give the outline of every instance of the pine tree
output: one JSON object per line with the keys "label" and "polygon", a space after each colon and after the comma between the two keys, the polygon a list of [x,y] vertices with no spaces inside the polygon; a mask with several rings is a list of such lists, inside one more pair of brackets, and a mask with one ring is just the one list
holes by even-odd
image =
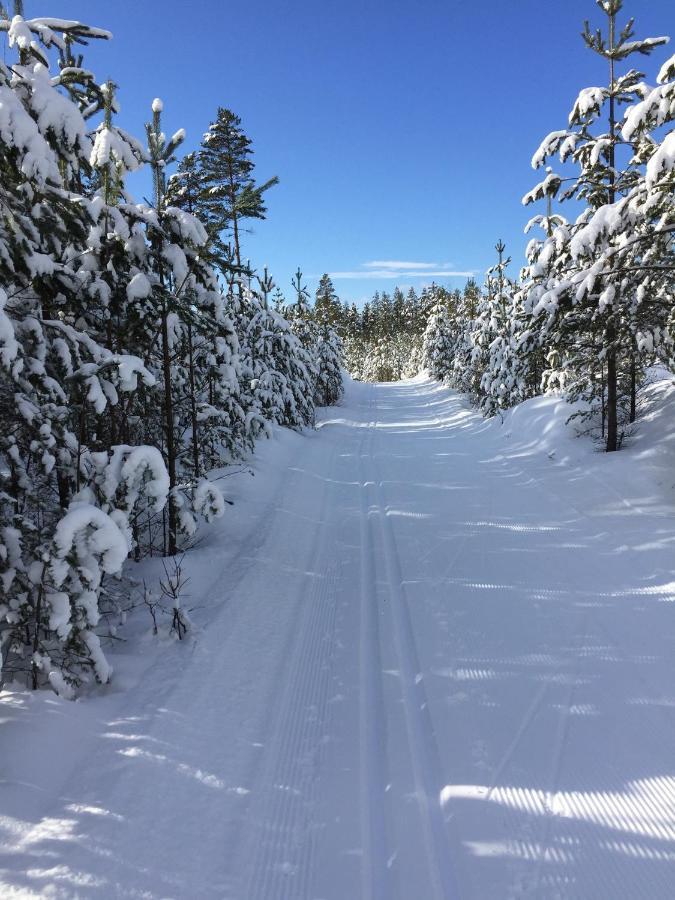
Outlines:
{"label": "pine tree", "polygon": [[317,346],[319,338],[319,327],[314,320],[309,302],[310,297],[307,286],[303,284],[303,275],[299,267],[292,280],[292,288],[295,294],[295,301],[282,311],[289,323],[292,331],[298,339],[307,356],[308,372],[312,380],[312,396],[316,404],[316,397],[320,363],[317,354]]}
{"label": "pine tree", "polygon": [[[61,695],[70,696],[75,685],[87,680],[107,681],[111,670],[103,654],[97,632],[104,576],[120,570],[132,544],[130,521],[139,498],[145,493],[160,509],[167,494],[166,472],[159,454],[151,447],[106,446],[95,452],[86,443],[92,424],[103,425],[105,413],[142,384],[151,386],[154,378],[138,357],[103,345],[91,331],[96,319],[82,294],[87,284],[78,267],[92,255],[100,236],[95,210],[77,189],[88,181],[93,151],[85,116],[103,108],[105,94],[70,51],[71,44],[109,37],[108,33],[82,24],[39,19],[25,21],[18,10],[12,21],[0,22],[19,58],[11,69],[0,63],[0,90],[7,123],[0,148],[2,214],[0,218],[0,449],[0,657],[4,674],[26,673],[35,688],[46,679]],[[60,51],[61,75],[50,77],[48,51],[55,45]],[[104,281],[99,281],[99,302],[104,307],[108,297]]]}
{"label": "pine tree", "polygon": [[422,364],[432,378],[443,381],[450,375],[452,363],[452,346],[450,336],[450,325],[447,307],[444,297],[438,296],[423,336],[422,357]]}
{"label": "pine tree", "polygon": [[[620,140],[619,106],[642,101],[644,90],[641,73],[631,70],[624,75],[617,74],[617,64],[637,53],[647,55],[668,39],[633,40],[633,19],[620,31],[616,19],[623,6],[622,0],[595,0],[607,19],[606,35],[585,23],[583,38],[588,48],[605,60],[609,70],[609,85],[581,90],[569,118],[569,129],[548,135],[533,158],[533,167],[541,166],[556,151],[563,162],[572,158],[581,171],[560,197],[580,200],[587,205],[572,227],[559,226],[547,240],[538,257],[551,270],[543,293],[539,284],[534,284],[532,309],[540,335],[539,344],[549,343],[576,368],[573,395],[592,401],[598,380],[602,375],[602,422],[606,427],[606,450],[615,452],[620,444],[620,387],[622,367],[634,365],[636,322],[634,312],[637,284],[604,264],[605,254],[612,251],[607,240],[612,208],[622,199],[626,202],[640,180],[641,155],[633,153],[624,167],[620,168],[619,146]],[[606,114],[606,128],[596,135],[591,129]],[[558,194],[562,179],[556,177],[551,193]],[[588,275],[581,276],[588,259]]]}
{"label": "pine tree", "polygon": [[315,355],[318,372],[315,384],[314,400],[315,406],[330,406],[338,403],[344,392],[342,372],[343,358],[343,351],[342,342],[336,331],[329,326],[322,326],[319,331],[318,338],[315,347]]}
{"label": "pine tree", "polygon": [[390,382],[396,380],[396,372],[393,366],[388,343],[384,338],[378,338],[371,342],[367,350],[363,366],[363,377],[365,381],[380,382]]}
{"label": "pine tree", "polygon": [[251,385],[250,409],[247,414],[258,434],[267,431],[267,422],[295,428],[312,424],[314,420],[314,406],[313,401],[316,373],[314,356],[293,333],[290,323],[282,316],[265,306],[260,296],[253,291],[244,290],[242,294],[240,327],[242,331],[242,350],[245,375]]}
{"label": "pine tree", "polygon": [[321,278],[315,294],[314,317],[318,324],[334,327],[339,320],[341,315],[341,308],[340,303],[329,275],[326,272]]}
{"label": "pine tree", "polygon": [[[477,345],[483,349],[487,341],[487,354],[483,358],[484,369],[480,378],[481,400],[481,409],[485,415],[492,416],[502,409],[508,408],[520,402],[528,397],[530,355],[523,350],[523,332],[526,320],[520,295],[515,285],[505,274],[511,259],[504,259],[505,245],[500,240],[497,245],[498,263],[489,273],[487,296],[483,314],[478,316]],[[481,333],[480,328],[484,323],[487,327],[486,333]]]}
{"label": "pine tree", "polygon": [[456,303],[454,315],[450,325],[452,365],[448,378],[450,384],[459,391],[468,395],[476,401],[480,394],[481,371],[474,369],[474,344],[473,335],[477,326],[476,321],[482,300],[482,293],[475,280],[470,278]]}
{"label": "pine tree", "polygon": [[[199,168],[201,187],[199,212],[213,238],[224,242],[225,238],[232,238],[230,256],[239,273],[245,270],[242,264],[241,235],[243,226],[247,219],[262,219],[266,218],[265,193],[279,181],[276,175],[262,184],[256,184],[253,175],[254,168],[252,142],[243,131],[241,118],[228,109],[219,107],[216,119],[210,126],[204,137],[199,155]],[[223,256],[227,256],[228,252],[223,243]]]}

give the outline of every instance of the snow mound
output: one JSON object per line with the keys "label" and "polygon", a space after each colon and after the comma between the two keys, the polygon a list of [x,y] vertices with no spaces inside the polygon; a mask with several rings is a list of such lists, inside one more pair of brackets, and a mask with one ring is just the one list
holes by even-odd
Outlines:
{"label": "snow mound", "polygon": [[675,376],[665,368],[655,366],[647,374],[646,383],[638,396],[638,420],[626,429],[622,448],[618,453],[604,454],[601,446],[579,432],[578,420],[569,420],[578,408],[558,396],[543,396],[530,399],[507,411],[501,420],[496,417],[490,421],[498,447],[506,458],[523,460],[528,457],[559,467],[572,467],[607,482],[608,491],[621,497],[624,503],[632,507],[665,515],[672,514],[672,505],[675,500]]}
{"label": "snow mound", "polygon": [[539,453],[549,455],[555,455],[558,459],[568,461],[586,455],[589,449],[589,443],[579,439],[578,432],[570,418],[576,410],[572,404],[557,396],[539,396],[526,401],[507,411],[502,422],[496,418],[492,420],[495,424],[499,423],[502,437],[511,442],[514,456],[524,456]]}

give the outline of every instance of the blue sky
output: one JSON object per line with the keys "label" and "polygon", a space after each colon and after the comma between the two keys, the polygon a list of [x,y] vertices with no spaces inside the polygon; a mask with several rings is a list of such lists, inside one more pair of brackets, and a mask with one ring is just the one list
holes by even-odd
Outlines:
{"label": "blue sky", "polygon": [[[45,15],[79,19],[112,30],[114,42],[87,49],[86,62],[101,80],[111,76],[120,86],[121,124],[140,136],[154,96],[163,98],[165,131],[187,128],[186,149],[196,146],[219,104],[237,111],[254,143],[258,178],[278,175],[281,183],[268,194],[268,220],[256,222],[243,247],[255,266],[269,265],[279,286],[290,296],[290,278],[299,264],[312,290],[324,270],[332,273],[340,297],[358,302],[379,290],[427,283],[432,279],[450,286],[463,285],[467,276],[429,273],[482,273],[493,262],[495,240],[505,240],[515,276],[524,258],[523,226],[532,213],[521,206],[520,198],[538,179],[529,162],[545,133],[563,127],[579,88],[605,82],[603,63],[585,48],[579,35],[585,18],[601,21],[594,0],[342,0],[338,2],[296,0],[220,2],[209,0],[101,3],[78,0],[26,0],[26,16]],[[638,36],[675,33],[674,0],[625,0],[625,15],[636,16]],[[671,48],[641,62],[651,80]]]}

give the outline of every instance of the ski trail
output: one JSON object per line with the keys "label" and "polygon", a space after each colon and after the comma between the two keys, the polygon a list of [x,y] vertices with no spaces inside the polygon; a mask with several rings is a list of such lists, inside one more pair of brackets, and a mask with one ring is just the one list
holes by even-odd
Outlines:
{"label": "ski trail", "polygon": [[458,900],[460,895],[455,871],[451,859],[447,832],[440,801],[442,785],[440,775],[440,761],[421,673],[393,529],[387,515],[375,455],[371,450],[368,460],[372,471],[383,545],[388,595],[390,603],[396,653],[398,659],[405,721],[412,761],[417,803],[424,835],[431,881],[437,900]]}
{"label": "ski trail", "polygon": [[570,730],[571,710],[580,681],[581,650],[588,637],[590,616],[588,609],[583,614],[582,626],[577,633],[575,643],[576,647],[575,662],[559,715],[553,744],[548,782],[543,798],[543,805],[545,812],[539,838],[540,850],[531,883],[528,890],[535,897],[539,895],[543,874],[544,865],[552,860],[551,834],[554,821],[562,812],[558,792],[565,751]]}
{"label": "ski trail", "polygon": [[[657,685],[640,671],[631,662],[629,655],[623,643],[615,637],[607,623],[595,620],[594,625],[603,635],[606,640],[621,657],[622,664],[626,669],[634,671],[634,678],[644,688],[646,693],[656,704],[660,703],[669,704],[670,700],[664,690],[667,685]],[[675,735],[675,721],[665,713],[661,717],[661,724],[667,728],[671,735]]]}
{"label": "ski trail", "polygon": [[[385,723],[380,651],[379,616],[374,560],[375,556],[372,519],[369,506],[370,483],[366,480],[365,459],[372,457],[374,424],[371,419],[359,447],[360,507],[360,556],[361,560],[360,589],[360,723],[361,810],[363,839],[362,874],[363,900],[388,900],[391,896],[390,871],[387,865],[387,841],[384,804],[385,792]],[[369,394],[368,417],[372,416],[373,396]]]}
{"label": "ski trail", "polygon": [[334,565],[326,572],[321,565],[332,536],[329,521],[335,487],[333,475],[337,447],[336,443],[327,469],[317,527],[304,567],[305,574],[312,579],[300,600],[300,618],[295,642],[288,655],[290,669],[278,707],[277,717],[267,746],[265,760],[250,813],[253,826],[251,834],[256,846],[249,848],[250,860],[245,897],[250,900],[300,900],[310,895],[316,835],[312,817],[317,773],[326,719],[330,668],[327,658],[335,617],[334,593],[336,574]]}
{"label": "ski trail", "polygon": [[[490,800],[497,791],[508,793],[508,788],[501,788],[498,783],[530,727],[543,707],[546,697],[551,693],[551,681],[547,680],[540,684],[520,721],[515,734],[494,771],[489,789],[486,795],[486,800]],[[573,704],[573,696],[578,680],[579,660],[577,656],[574,672],[563,701],[563,708],[568,711]],[[556,740],[555,745],[553,772],[559,772],[561,762],[562,744],[560,740]],[[574,630],[571,635],[571,639],[578,645],[580,635],[579,630]],[[549,792],[550,795],[544,804],[544,808],[550,812],[553,793]],[[559,731],[561,722],[567,725],[568,714],[559,719]],[[585,637],[588,628],[587,623],[583,632]],[[589,616],[587,612],[584,620],[588,623]]]}
{"label": "ski trail", "polygon": [[521,721],[515,735],[494,771],[489,789],[486,795],[486,800],[491,800],[493,794],[499,787],[498,782],[505,769],[511,760],[522,739],[541,708],[549,687],[549,682],[543,682],[536,692]]}
{"label": "ski trail", "polygon": [[502,438],[447,389],[420,380],[400,385],[349,384],[344,403],[305,435],[281,435],[260,460],[261,479],[240,484],[235,517],[214,527],[188,558],[194,601],[205,624],[190,640],[153,654],[154,664],[78,705],[28,695],[20,724],[12,707],[3,707],[3,781],[0,823],[0,897],[284,900],[672,900],[675,868],[675,591],[672,568],[673,527],[635,490],[643,515],[601,492],[591,466],[548,469],[538,450],[504,449]]}

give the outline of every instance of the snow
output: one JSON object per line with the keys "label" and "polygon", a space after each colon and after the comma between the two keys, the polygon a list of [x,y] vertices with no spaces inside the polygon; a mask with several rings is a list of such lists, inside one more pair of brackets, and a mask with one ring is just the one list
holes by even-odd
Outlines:
{"label": "snow", "polygon": [[23,76],[30,86],[29,104],[37,119],[38,128],[43,135],[53,134],[61,138],[63,145],[68,148],[81,147],[85,152],[89,152],[91,143],[87,133],[86,123],[76,104],[53,87],[48,68],[42,64],[36,64],[30,74],[26,71]]}
{"label": "snow", "polygon": [[7,296],[5,291],[0,287],[0,362],[6,369],[10,368],[11,364],[19,354],[19,345],[16,339],[13,325],[11,320],[4,310],[7,302]]}
{"label": "snow", "polygon": [[106,498],[111,502],[122,503],[118,493],[123,488],[125,509],[132,510],[142,493],[149,498],[154,498],[154,511],[159,511],[164,507],[169,489],[169,477],[160,450],[151,446],[131,446],[119,445],[113,448],[109,458],[106,453],[92,455],[92,460],[101,474],[101,487]]}
{"label": "snow", "polygon": [[615,203],[602,205],[594,211],[588,222],[573,235],[570,244],[570,251],[574,259],[588,255],[592,255],[594,249],[601,237],[607,234],[615,234],[623,222],[621,205]]}
{"label": "snow", "polygon": [[650,123],[657,127],[673,119],[675,112],[675,84],[667,79],[675,76],[675,56],[666,62],[659,73],[658,81],[663,83],[649,92],[641,102],[630,104],[625,113],[625,121],[621,132],[624,140],[628,141],[633,140],[637,132]]}
{"label": "snow", "polygon": [[589,87],[581,90],[576,100],[572,111],[569,117],[570,124],[589,119],[593,113],[599,114],[602,107],[608,96],[608,91],[606,88],[594,87]]}
{"label": "snow", "polygon": [[164,242],[162,249],[162,254],[164,258],[170,265],[176,284],[182,288],[190,270],[185,253],[179,245]]}
{"label": "snow", "polygon": [[64,592],[54,591],[49,594],[50,609],[49,624],[50,629],[57,632],[60,638],[65,639],[70,631],[70,600],[68,594]]}
{"label": "snow", "polygon": [[[204,533],[182,563],[189,582],[181,601],[194,626],[184,641],[152,636],[142,608],[130,618],[124,642],[109,652],[117,672],[112,682],[78,703],[9,687],[0,694],[2,781],[0,788],[0,895],[9,897],[282,898],[568,898],[572,900],[668,900],[675,877],[675,689],[675,580],[671,547],[675,539],[675,384],[670,373],[658,373],[641,398],[641,422],[619,454],[601,454],[566,423],[572,409],[554,396],[537,397],[488,422],[469,408],[462,397],[425,377],[387,385],[348,383],[343,406],[320,411],[317,430],[300,434],[275,428],[252,461],[253,478],[244,473],[223,480],[234,507]],[[136,574],[149,584],[164,576],[158,560],[148,560]]]}
{"label": "snow", "polygon": [[550,155],[558,151],[560,159],[563,163],[574,150],[579,137],[576,133],[563,130],[559,130],[550,133],[542,142],[532,158],[531,163],[532,168],[538,168],[542,166]]}
{"label": "snow", "polygon": [[657,83],[662,84],[675,77],[675,54],[667,60],[662,65],[657,76]]}
{"label": "snow", "polygon": [[36,31],[47,44],[47,36],[58,46],[62,48],[66,45],[62,39],[51,33],[55,31],[77,34],[82,36],[107,40],[112,38],[112,33],[107,30],[87,25],[75,20],[69,20],[51,17],[39,17],[27,20],[25,24]]}
{"label": "snow", "polygon": [[0,84],[0,139],[9,147],[17,147],[20,152],[21,171],[27,178],[35,178],[39,183],[50,179],[56,183],[60,183],[60,174],[56,157],[46,141],[39,131],[36,124],[24,108],[13,90]]}
{"label": "snow", "polygon": [[208,523],[222,516],[225,511],[225,503],[221,492],[218,487],[204,478],[198,485],[195,491],[193,505],[196,512],[204,517]]}
{"label": "snow", "polygon": [[151,285],[146,275],[142,272],[138,272],[130,280],[126,287],[126,292],[127,296],[130,301],[147,298],[151,292]]}
{"label": "snow", "polygon": [[654,187],[655,183],[659,181],[662,175],[669,175],[675,168],[675,129],[665,136],[659,147],[649,160],[647,164],[646,175],[646,183],[649,189]]}
{"label": "snow", "polygon": [[202,246],[206,244],[208,240],[208,235],[202,223],[194,216],[187,212],[176,207],[167,207],[165,211],[165,216],[171,219],[181,239],[197,246]]}
{"label": "snow", "polygon": [[173,135],[169,143],[175,145],[182,143],[186,137],[186,132],[184,128],[179,128]]}
{"label": "snow", "polygon": [[135,138],[118,128],[107,128],[104,122],[97,127],[89,162],[92,166],[102,168],[110,163],[119,161],[127,171],[133,171],[138,168],[147,157],[147,153],[141,144]]}
{"label": "snow", "polygon": [[[560,176],[552,172],[549,166],[547,169],[547,175],[545,179],[537,185],[522,198],[521,203],[527,205],[545,197],[553,197],[557,192],[561,184],[561,180]],[[529,231],[532,223],[525,227],[525,232]]]}
{"label": "snow", "polygon": [[111,360],[116,364],[120,382],[120,389],[123,391],[132,391],[136,390],[138,383],[139,375],[144,384],[151,386],[155,384],[155,379],[151,372],[147,370],[140,358],[130,354],[111,354]]}
{"label": "snow", "polygon": [[64,560],[77,545],[79,559],[88,559],[93,555],[100,556],[102,569],[108,573],[114,573],[120,570],[129,550],[126,538],[112,519],[99,508],[87,503],[73,503],[57,525],[54,537],[54,543],[57,553],[57,561],[54,567],[54,583],[58,588],[62,583],[63,579],[59,573],[63,573],[63,567],[58,567],[58,560]]}
{"label": "snow", "polygon": [[22,50],[29,51],[33,43],[33,37],[30,27],[21,16],[17,15],[13,17],[8,29],[8,41],[10,47],[16,46]]}

